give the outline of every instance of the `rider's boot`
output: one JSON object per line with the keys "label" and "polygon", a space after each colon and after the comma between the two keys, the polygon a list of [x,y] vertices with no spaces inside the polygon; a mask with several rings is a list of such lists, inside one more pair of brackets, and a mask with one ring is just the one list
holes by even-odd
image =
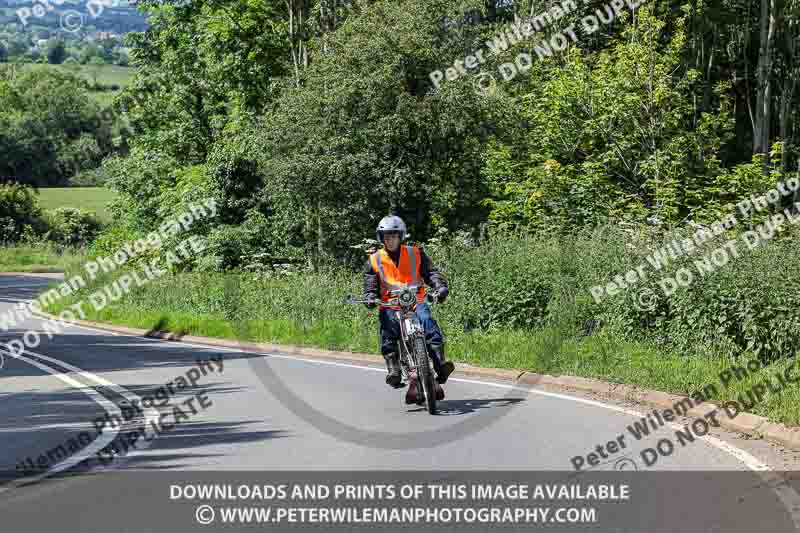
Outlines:
{"label": "rider's boot", "polygon": [[446,383],[449,376],[455,369],[454,364],[450,361],[445,360],[444,345],[431,345],[432,356],[437,383],[442,384]]}
{"label": "rider's boot", "polygon": [[406,393],[405,400],[405,404],[413,404],[417,403],[418,399],[417,392],[417,380],[415,376],[409,378],[409,385]]}
{"label": "rider's boot", "polygon": [[384,356],[387,367],[387,375],[385,380],[387,384],[394,388],[402,388],[402,383],[401,372],[399,364],[399,358],[397,353],[391,353]]}
{"label": "rider's boot", "polygon": [[435,387],[436,391],[435,390],[436,396],[436,400],[439,401],[444,400],[445,396],[445,393],[443,387],[437,383]]}

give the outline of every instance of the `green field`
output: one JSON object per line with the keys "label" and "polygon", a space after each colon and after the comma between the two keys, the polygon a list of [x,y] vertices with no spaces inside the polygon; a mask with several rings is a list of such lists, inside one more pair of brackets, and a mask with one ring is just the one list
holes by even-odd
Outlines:
{"label": "green field", "polygon": [[[91,82],[95,82],[95,74],[98,83],[106,85],[118,84],[121,90],[128,85],[135,72],[135,68],[112,65],[106,65],[98,66],[73,64],[73,65],[30,64],[24,64],[22,68],[35,69],[57,69],[77,75]],[[120,91],[92,91],[92,95],[101,105],[109,105],[113,99]]]}
{"label": "green field", "polygon": [[117,84],[124,87],[128,84],[134,73],[135,69],[131,67],[125,67],[114,65],[106,65],[98,66],[74,64],[73,66],[67,65],[33,64],[27,63],[22,65],[23,68],[34,69],[58,69],[75,74],[89,81],[94,81],[95,69],[97,72],[97,82],[105,84]]}
{"label": "green field", "polygon": [[[86,260],[86,251],[81,248],[60,246],[52,243],[41,243],[37,244],[23,244],[0,247],[0,272],[60,272],[74,264],[79,264]],[[107,208],[107,203],[115,197],[115,193],[107,188],[40,188],[38,196],[39,205],[43,209],[50,210],[61,207],[73,207],[93,211],[102,222],[110,222],[111,215]]]}
{"label": "green field", "polygon": [[98,188],[89,188],[74,187],[72,188],[39,188],[39,204],[44,209],[54,209],[60,207],[75,207],[90,210],[95,212],[100,220],[104,222],[110,221],[111,216],[107,208],[107,203],[115,197],[115,193],[109,189],[97,187]]}

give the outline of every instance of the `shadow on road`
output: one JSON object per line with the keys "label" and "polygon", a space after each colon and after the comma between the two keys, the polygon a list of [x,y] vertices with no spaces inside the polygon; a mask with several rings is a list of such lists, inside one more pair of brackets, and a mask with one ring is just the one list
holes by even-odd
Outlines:
{"label": "shadow on road", "polygon": [[[474,399],[444,400],[437,402],[438,412],[438,416],[453,416],[471,414],[483,409],[495,408],[510,407],[524,401],[524,398],[499,398],[497,399]],[[414,412],[424,410],[424,407],[409,409]]]}
{"label": "shadow on road", "polygon": [[[238,360],[258,359],[269,360],[271,356],[260,353],[236,352],[208,346],[196,346],[138,336],[116,335],[95,332],[86,328],[70,327],[50,338],[42,332],[42,321],[34,318],[9,331],[0,331],[0,346],[13,339],[20,339],[30,326],[40,331],[40,343],[27,356],[69,374],[70,369],[59,367],[58,363],[37,357],[36,353],[63,361],[122,385],[129,391],[141,397],[151,397],[167,383],[187,374],[187,369],[197,366],[197,361],[223,357],[225,365]],[[0,390],[15,392],[0,397],[0,429],[9,439],[24,432],[38,433],[48,424],[83,423],[90,428],[100,407],[84,393],[61,384],[36,391],[37,379],[53,380],[42,369],[7,356],[5,368],[0,369]],[[219,450],[219,455],[235,454],[235,446],[239,444],[291,437],[292,433],[284,429],[253,430],[264,427],[265,420],[236,419],[232,422],[210,422],[191,418],[158,436],[152,450],[125,459],[126,468],[159,469],[182,468],[201,457],[211,446]],[[459,416],[496,409],[502,413],[525,399],[507,397],[487,399],[452,399],[439,402],[439,413],[444,416]],[[200,386],[213,403],[241,402],[253,384],[239,386],[224,372],[205,375]],[[0,277],[0,300],[30,299],[36,291],[8,286]],[[189,388],[171,397],[169,406],[158,407],[163,412],[168,411],[200,390]],[[64,436],[56,434],[40,442],[28,453],[37,455],[60,443],[56,439]],[[150,333],[164,329],[164,321],[158,320],[149,327]],[[20,407],[14,414],[3,408],[17,402]],[[36,413],[40,418],[32,417],[30,405],[42,405]],[[5,456],[0,448],[2,463],[9,463],[17,458]],[[106,397],[114,396],[103,387],[94,387]],[[365,393],[351,389],[355,401]],[[325,399],[324,391],[318,389],[316,398]],[[0,314],[11,306],[0,304]],[[42,280],[43,289],[53,280]],[[85,375],[79,381],[93,383]],[[274,397],[275,387],[266,387]],[[281,381],[279,377],[270,373],[273,380]]]}
{"label": "shadow on road", "polygon": [[[21,320],[15,328],[0,332],[0,346],[14,339],[20,339],[31,329],[39,333],[40,344],[23,355],[80,381],[87,388],[71,388],[48,374],[45,370],[6,354],[4,367],[0,369],[0,464],[0,470],[11,468],[30,457],[33,461],[83,432],[89,432],[94,440],[98,436],[94,424],[105,412],[87,393],[88,385],[120,407],[122,398],[109,387],[95,386],[90,378],[76,375],[68,368],[36,355],[41,354],[70,364],[113,381],[115,372],[124,372],[148,378],[137,383],[135,379],[118,380],[126,390],[143,398],[153,398],[166,384],[186,375],[188,368],[197,367],[197,361],[223,356],[225,364],[233,360],[264,356],[260,354],[238,353],[141,337],[95,333],[85,328],[69,327],[51,338],[43,331],[42,320],[35,318]],[[216,447],[223,450],[219,455],[226,455],[239,444],[289,437],[291,433],[282,429],[257,430],[249,429],[262,425],[264,420],[239,419],[233,422],[217,422],[194,419],[202,417],[202,413],[159,433],[154,441],[152,450],[130,456],[122,453],[120,463],[125,468],[150,469],[174,469],[188,466],[209,454],[195,453],[206,447]],[[183,402],[202,391],[212,403],[234,402],[236,394],[249,388],[232,384],[223,371],[204,375],[196,388],[189,387],[170,395],[169,402],[155,401],[157,411],[169,414],[175,405],[188,412]],[[50,278],[0,278],[0,314],[15,308],[20,300],[30,300],[54,282]],[[117,439],[144,425],[144,420],[134,419],[122,429]],[[96,456],[70,470],[73,474],[101,464]],[[3,479],[22,477],[22,472],[4,473]],[[164,327],[164,323],[156,323],[149,329],[156,332]],[[14,442],[26,442],[26,446],[13,446]]]}

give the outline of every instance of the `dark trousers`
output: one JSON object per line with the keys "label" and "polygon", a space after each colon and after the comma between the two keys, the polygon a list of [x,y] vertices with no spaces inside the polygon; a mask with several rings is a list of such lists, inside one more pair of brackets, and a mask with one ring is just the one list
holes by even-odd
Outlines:
{"label": "dark trousers", "polygon": [[[400,325],[397,320],[395,311],[386,309],[382,309],[379,314],[381,346],[381,351],[384,356],[397,351],[397,342],[400,338]],[[420,320],[425,331],[426,341],[429,347],[434,346],[443,346],[444,342],[444,337],[438,324],[433,318],[428,304],[418,304],[416,308],[416,313]],[[435,357],[431,350],[431,355]]]}

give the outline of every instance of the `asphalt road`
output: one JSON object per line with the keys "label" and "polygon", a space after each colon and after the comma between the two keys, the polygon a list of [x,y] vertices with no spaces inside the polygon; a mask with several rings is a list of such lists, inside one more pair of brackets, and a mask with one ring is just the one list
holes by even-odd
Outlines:
{"label": "asphalt road", "polygon": [[[436,417],[402,403],[402,391],[393,391],[384,384],[384,369],[300,358],[278,353],[261,354],[121,335],[71,325],[52,339],[42,332],[41,344],[17,358],[6,353],[0,375],[0,468],[9,479],[0,489],[0,515],[9,520],[46,520],[75,511],[78,504],[114,493],[105,483],[120,475],[187,476],[212,473],[235,480],[267,472],[319,472],[323,479],[355,472],[391,472],[400,479],[419,471],[458,472],[514,472],[566,480],[576,480],[575,457],[582,456],[587,476],[603,474],[650,476],[648,483],[663,483],[662,497],[687,498],[713,524],[727,521],[721,531],[793,531],[792,505],[800,500],[791,486],[769,487],[763,474],[771,466],[751,453],[713,436],[698,438],[647,467],[640,453],[666,436],[675,442],[675,428],[666,426],[637,442],[627,428],[642,416],[640,411],[575,396],[505,383],[452,378],[445,387],[447,395]],[[0,314],[35,295],[53,280],[30,276],[0,276]],[[741,494],[720,497],[721,488],[701,504],[691,489],[700,478],[725,487],[754,487],[743,500],[754,506],[753,493],[764,499],[758,512],[743,507]],[[5,343],[31,330],[43,332],[43,320],[31,317],[8,332],[0,331],[0,342]],[[678,530],[675,513],[653,518],[654,530]],[[590,469],[587,456],[600,444],[607,457]],[[67,445],[83,433],[93,439],[74,451]],[[622,436],[626,447],[611,453],[606,443]],[[157,403],[139,411],[128,406],[153,397]],[[642,498],[657,510],[668,506],[653,495]],[[22,469],[43,457],[46,467],[36,472]],[[146,507],[136,507],[130,521],[144,520]],[[34,513],[45,501],[55,515]],[[77,531],[93,531],[92,521],[84,521]],[[138,430],[140,438],[126,447],[126,438]],[[123,424],[98,422],[116,415]],[[772,523],[768,526],[761,517],[768,507]],[[185,521],[186,531],[202,526]],[[125,531],[143,531],[131,524]],[[181,418],[172,410],[180,405]],[[112,497],[110,505],[123,505]],[[180,520],[171,529],[180,530]]]}

